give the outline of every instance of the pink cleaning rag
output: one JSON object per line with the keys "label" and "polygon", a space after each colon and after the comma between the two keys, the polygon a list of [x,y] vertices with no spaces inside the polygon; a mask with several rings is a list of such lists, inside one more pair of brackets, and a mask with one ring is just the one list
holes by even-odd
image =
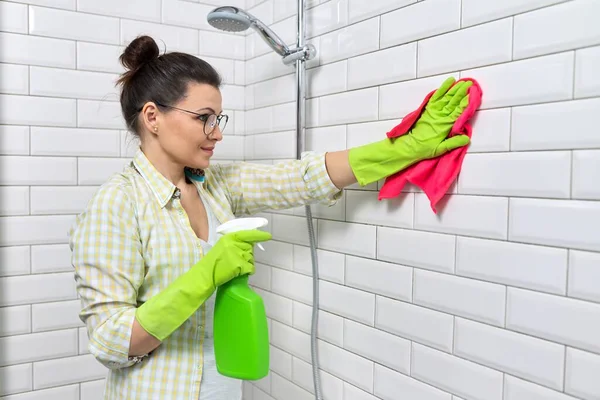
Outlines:
{"label": "pink cleaning rag", "polygon": [[[421,188],[429,198],[431,207],[434,213],[437,213],[436,205],[445,194],[458,175],[468,146],[463,146],[436,158],[421,161],[397,173],[387,177],[379,193],[379,200],[398,196],[405,184],[409,182]],[[481,103],[482,93],[480,86],[474,79],[464,78],[454,83],[467,80],[474,83],[468,90],[469,102],[467,107],[455,122],[450,133],[449,137],[459,134],[464,134],[471,138],[472,128],[468,121],[472,118]],[[410,113],[403,118],[400,124],[387,133],[387,138],[393,138],[406,134],[418,119],[429,100],[436,90],[427,95],[417,110]]]}

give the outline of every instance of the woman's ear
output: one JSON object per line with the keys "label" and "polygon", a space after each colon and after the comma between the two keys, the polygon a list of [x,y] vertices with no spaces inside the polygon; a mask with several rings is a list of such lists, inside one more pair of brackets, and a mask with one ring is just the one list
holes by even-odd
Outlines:
{"label": "woman's ear", "polygon": [[158,133],[159,128],[158,123],[160,111],[154,102],[147,102],[143,107],[140,116],[142,119],[142,123],[146,130],[154,134]]}

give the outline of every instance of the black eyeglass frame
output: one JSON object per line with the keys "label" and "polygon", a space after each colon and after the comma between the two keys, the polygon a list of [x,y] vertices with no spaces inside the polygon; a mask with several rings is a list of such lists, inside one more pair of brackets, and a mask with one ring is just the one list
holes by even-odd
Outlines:
{"label": "black eyeglass frame", "polygon": [[[172,106],[163,104],[158,102],[154,102],[159,106],[173,109],[188,113],[195,115],[204,123],[203,130],[204,133],[209,139],[213,132],[214,132],[214,128],[218,125],[221,132],[225,131],[229,117],[227,114],[222,114],[218,115],[213,113],[206,114],[202,114],[192,111]],[[210,132],[206,132],[207,127],[209,118],[214,115],[216,117],[215,124],[212,128]],[[222,129],[220,123],[223,118],[226,118]]]}

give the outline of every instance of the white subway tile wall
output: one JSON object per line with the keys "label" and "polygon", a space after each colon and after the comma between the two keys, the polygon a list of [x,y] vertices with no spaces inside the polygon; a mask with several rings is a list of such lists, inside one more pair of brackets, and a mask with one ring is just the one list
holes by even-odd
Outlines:
{"label": "white subway tile wall", "polygon": [[[457,180],[434,214],[426,194],[409,184],[398,198],[378,201],[378,185],[352,185],[335,208],[313,207],[319,262],[319,306],[318,345],[324,398],[330,400],[600,400],[600,284],[600,133],[595,122],[600,108],[600,32],[595,18],[600,12],[597,0],[512,0],[500,1],[460,0],[316,0],[307,2],[307,35],[317,48],[318,56],[307,64],[307,150],[336,151],[380,140],[448,76],[477,78],[483,90],[483,103],[473,122],[473,140]],[[270,212],[275,240],[257,259],[270,266],[272,295],[263,290],[273,323],[270,386],[262,382],[244,384],[244,400],[306,400],[314,398],[310,364],[310,331],[312,295],[312,270],[304,210]],[[266,162],[295,157],[294,111],[294,70],[283,65],[253,31],[246,41],[245,159]],[[246,3],[273,21],[270,26],[288,40],[294,22],[295,0],[253,0]]]}
{"label": "white subway tile wall", "polygon": [[[376,184],[363,187],[352,185],[336,207],[312,207],[320,267],[318,348],[324,397],[329,400],[595,400],[600,398],[600,284],[600,135],[594,120],[600,109],[600,56],[599,3],[595,0],[506,0],[499,3],[475,0],[307,0],[307,34],[318,53],[307,65],[307,150],[335,151],[379,140],[448,76],[477,78],[484,91],[483,104],[473,123],[473,139],[458,179],[434,215],[424,192],[409,184],[397,199],[378,201]],[[107,0],[0,0],[0,351],[0,398],[10,400],[100,400],[106,372],[87,351],[87,334],[77,316],[78,308],[66,231],[100,184],[129,161],[138,141],[126,132],[114,81],[124,69],[117,59],[129,40],[146,33],[158,39],[162,49],[189,52],[212,63],[224,77],[223,100],[231,121],[214,162],[245,160],[268,163],[296,158],[294,67],[285,66],[254,31],[236,34],[217,31],[206,23],[206,15],[214,6],[229,5],[247,8],[293,46],[296,35],[296,0]],[[244,400],[309,400],[314,398],[310,342],[313,294],[311,257],[304,209],[264,212],[275,239],[256,255],[258,272],[250,281],[266,303],[271,339],[271,372],[264,380],[244,383]]]}

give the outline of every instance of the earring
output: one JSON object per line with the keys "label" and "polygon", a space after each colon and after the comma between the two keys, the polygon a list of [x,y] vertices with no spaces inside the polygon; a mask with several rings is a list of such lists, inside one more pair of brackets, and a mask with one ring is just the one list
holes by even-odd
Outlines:
{"label": "earring", "polygon": [[158,131],[158,127],[156,126],[154,126],[154,132],[157,132]]}

